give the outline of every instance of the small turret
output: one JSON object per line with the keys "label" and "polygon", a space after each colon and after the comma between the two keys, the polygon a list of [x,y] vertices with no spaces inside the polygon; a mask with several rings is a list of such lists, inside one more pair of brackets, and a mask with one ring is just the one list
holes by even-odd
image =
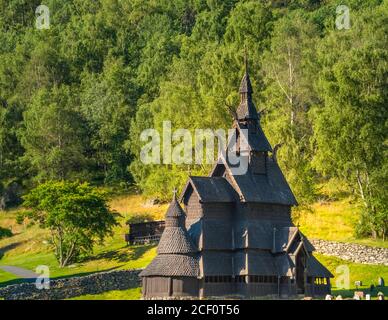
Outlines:
{"label": "small turret", "polygon": [[239,106],[237,110],[237,116],[238,120],[249,120],[258,121],[259,117],[255,106],[252,100],[252,95],[253,91],[248,71],[248,61],[247,54],[245,51],[245,73],[242,79],[240,86],[240,102]]}

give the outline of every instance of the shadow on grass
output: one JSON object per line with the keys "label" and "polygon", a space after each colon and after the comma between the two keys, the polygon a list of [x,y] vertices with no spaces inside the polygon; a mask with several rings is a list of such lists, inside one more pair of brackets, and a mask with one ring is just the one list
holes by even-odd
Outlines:
{"label": "shadow on grass", "polygon": [[[105,252],[83,259],[80,263],[104,259],[117,262],[122,263],[128,262],[132,260],[136,260],[140,258],[149,250],[156,245],[146,245],[138,246],[126,246],[122,248],[116,250]],[[85,276],[96,273],[112,271],[120,267],[120,265],[114,267],[87,272],[78,273],[55,277],[52,277],[51,280],[63,279],[73,277]],[[18,278],[3,282],[0,282],[0,287],[3,287],[9,285],[24,283],[28,283],[35,282],[37,278]],[[10,250],[21,243],[16,243],[3,248],[1,250],[5,249]]]}
{"label": "shadow on grass", "polygon": [[[132,260],[136,260],[140,258],[149,250],[155,246],[156,245],[146,245],[142,246],[126,246],[122,248],[115,250],[101,253],[92,257],[86,259],[83,261],[90,261],[104,259],[123,263],[128,262]],[[129,250],[132,249],[131,251]]]}
{"label": "shadow on grass", "polygon": [[[86,276],[91,274],[95,274],[103,272],[107,272],[112,271],[120,267],[116,266],[114,267],[109,268],[102,270],[76,273],[62,276],[55,277],[51,277],[50,280],[56,280],[69,278]],[[36,280],[36,278],[16,278],[18,279],[14,279],[0,283],[0,288],[3,287],[10,285],[25,283],[34,283]]]}
{"label": "shadow on grass", "polygon": [[36,278],[16,278],[18,279],[13,279],[8,281],[2,282],[0,282],[0,288],[3,287],[10,285],[25,283],[34,283],[36,280]]}
{"label": "shadow on grass", "polygon": [[27,241],[22,241],[14,243],[13,243],[0,248],[0,260],[3,257],[6,252],[14,249],[22,244],[26,242]]}

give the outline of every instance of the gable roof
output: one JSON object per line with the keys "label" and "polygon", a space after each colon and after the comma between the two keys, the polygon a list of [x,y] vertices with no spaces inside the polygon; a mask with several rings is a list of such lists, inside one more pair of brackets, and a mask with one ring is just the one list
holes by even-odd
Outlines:
{"label": "gable roof", "polygon": [[297,205],[297,202],[277,163],[272,158],[267,158],[267,174],[254,174],[249,170],[244,175],[233,175],[231,170],[229,170],[229,176],[233,179],[238,190],[236,190],[245,202],[269,203],[273,204],[292,205]]}
{"label": "gable roof", "polygon": [[253,129],[248,127],[248,125],[243,123],[237,122],[237,128],[240,130],[248,130],[248,139],[246,139],[245,135],[240,135],[246,140],[248,140],[247,143],[248,146],[250,151],[265,151],[272,152],[273,150],[260,125],[257,125],[257,130],[253,131]]}
{"label": "gable roof", "polygon": [[296,227],[284,227],[280,228],[276,228],[276,230],[272,230],[275,236],[275,252],[280,252],[287,251],[295,237],[298,232],[298,228]]}
{"label": "gable roof", "polygon": [[221,177],[208,177],[190,176],[188,182],[183,190],[181,198],[184,198],[191,186],[197,194],[201,202],[235,202],[238,196],[235,191],[225,178]]}
{"label": "gable roof", "polygon": [[332,278],[334,277],[332,273],[315,258],[314,256],[310,255],[307,260],[307,274],[308,276],[321,277],[328,277]]}

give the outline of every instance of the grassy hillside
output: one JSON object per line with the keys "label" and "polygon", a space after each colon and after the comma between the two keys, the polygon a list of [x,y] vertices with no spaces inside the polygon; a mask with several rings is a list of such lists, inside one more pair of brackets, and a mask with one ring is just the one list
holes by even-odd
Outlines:
{"label": "grassy hillside", "polygon": [[362,239],[355,238],[355,226],[359,220],[362,207],[355,199],[351,189],[342,182],[337,179],[331,179],[316,186],[322,200],[316,202],[307,208],[297,209],[293,211],[293,219],[295,224],[299,226],[302,232],[308,237],[312,239],[319,239],[343,242],[349,242],[358,243],[371,246],[388,247],[388,241],[375,240],[370,238]]}
{"label": "grassy hillside", "polygon": [[346,242],[350,242],[373,246],[388,247],[388,242],[386,241],[370,239],[357,239],[354,235],[354,227],[358,220],[360,209],[360,207],[352,201],[350,197],[339,200],[331,201],[325,201],[314,203],[309,210],[305,209],[298,213],[299,217],[295,219],[295,223],[298,224],[302,232],[308,237],[312,239],[319,239]]}
{"label": "grassy hillside", "polygon": [[[12,229],[14,236],[0,240],[0,249],[2,256],[0,260],[0,265],[11,265],[33,270],[39,265],[49,265],[52,278],[85,274],[114,269],[141,268],[147,265],[156,254],[156,246],[125,246],[124,235],[128,229],[125,223],[128,219],[135,220],[147,218],[162,219],[168,205],[151,205],[140,195],[119,196],[111,201],[111,207],[120,213],[119,224],[115,229],[114,236],[106,239],[105,244],[96,246],[94,256],[76,264],[60,269],[48,244],[48,233],[35,225],[25,225],[21,226],[16,223],[17,211],[12,211],[0,213],[0,226]],[[300,228],[308,237],[339,241],[354,242],[387,247],[386,242],[363,239],[355,239],[353,232],[359,209],[348,197],[315,203],[310,210],[303,210],[299,212],[298,221]],[[388,280],[388,267],[357,264],[317,254],[318,259],[323,263],[335,274],[335,270],[338,265],[345,264],[350,267],[350,280],[351,288],[347,290],[338,290],[335,285],[335,278],[332,282],[334,294],[341,294],[345,296],[352,296],[354,289],[354,281],[361,280],[365,283],[365,291],[371,283],[377,283],[377,277],[382,276]],[[140,288],[121,291],[112,291],[97,295],[88,295],[79,297],[75,299],[137,299],[141,297]],[[0,270],[0,286],[22,281],[10,273]]]}
{"label": "grassy hillside", "polygon": [[[17,211],[4,212],[0,213],[0,226],[12,229],[14,236],[0,240],[0,265],[8,265],[20,267],[33,270],[39,265],[46,265],[50,267],[50,273],[52,278],[74,275],[79,275],[108,270],[117,269],[140,268],[145,266],[151,261],[155,254],[156,250],[154,246],[135,246],[127,247],[124,238],[124,234],[129,230],[125,222],[129,219],[138,219],[145,216],[157,219],[161,219],[168,205],[150,205],[139,195],[116,197],[111,203],[111,207],[122,215],[119,219],[119,226],[115,227],[114,236],[107,238],[103,245],[96,245],[93,257],[87,259],[79,263],[60,269],[54,255],[50,249],[48,242],[48,232],[40,229],[37,225],[27,225],[21,226],[16,223]],[[19,281],[16,276],[4,271],[0,270],[0,285],[5,285]]]}

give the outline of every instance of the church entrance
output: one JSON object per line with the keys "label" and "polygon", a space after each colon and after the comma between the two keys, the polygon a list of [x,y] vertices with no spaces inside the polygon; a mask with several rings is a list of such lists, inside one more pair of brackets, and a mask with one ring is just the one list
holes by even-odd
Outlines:
{"label": "church entrance", "polygon": [[305,290],[305,271],[306,261],[306,257],[303,250],[300,250],[296,258],[296,275],[297,293],[300,294],[304,294]]}

